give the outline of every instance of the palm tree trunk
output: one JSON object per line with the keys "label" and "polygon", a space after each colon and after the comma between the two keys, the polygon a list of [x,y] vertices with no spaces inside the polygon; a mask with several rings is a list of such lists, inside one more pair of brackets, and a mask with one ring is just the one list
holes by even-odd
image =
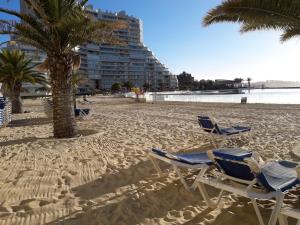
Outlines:
{"label": "palm tree trunk", "polygon": [[11,100],[12,104],[12,113],[14,114],[23,113],[23,106],[21,96],[21,88],[22,84],[16,84],[13,91],[10,92],[9,96]]}
{"label": "palm tree trunk", "polygon": [[59,138],[69,138],[73,137],[77,135],[77,129],[75,120],[74,109],[73,93],[72,86],[72,64],[73,64],[71,55],[58,55],[60,56],[49,57],[49,66],[52,90],[53,102],[53,119],[54,137]]}

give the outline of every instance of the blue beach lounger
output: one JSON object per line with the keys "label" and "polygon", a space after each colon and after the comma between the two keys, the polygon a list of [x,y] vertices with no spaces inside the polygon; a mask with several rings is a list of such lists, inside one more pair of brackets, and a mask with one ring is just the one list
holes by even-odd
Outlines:
{"label": "blue beach lounger", "polygon": [[10,123],[11,121],[11,103],[9,99],[5,97],[0,97],[0,127],[4,127]]}
{"label": "blue beach lounger", "polygon": [[193,153],[172,153],[156,148],[154,148],[148,152],[148,155],[159,175],[163,174],[158,164],[155,160],[156,159],[163,161],[173,166],[173,167],[180,179],[184,186],[187,190],[193,190],[197,187],[197,183],[195,182],[190,186],[189,187],[183,176],[179,168],[184,168],[188,169],[199,170],[198,176],[202,176],[211,165],[214,163],[210,160],[205,152]]}
{"label": "blue beach lounger", "polygon": [[90,114],[90,109],[76,109],[78,108],[74,109],[74,112],[76,117],[79,117],[83,119],[87,118]]}
{"label": "blue beach lounger", "polygon": [[214,143],[215,147],[217,147],[215,140],[214,141],[213,136],[216,137],[216,136],[221,137],[225,140],[219,145],[222,146],[223,142],[229,137],[239,135],[246,133],[250,136],[251,127],[239,126],[234,126],[226,128],[220,127],[215,121],[215,120],[207,116],[198,116],[198,122],[200,126],[201,128],[202,126],[203,131],[211,135],[213,143]]}
{"label": "blue beach lounger", "polygon": [[[275,199],[276,201],[274,209],[272,211],[268,225],[275,225],[281,209],[282,207],[285,191],[287,191],[300,183],[299,176],[299,164],[287,161],[270,161],[263,164],[258,154],[247,150],[235,149],[229,150],[207,151],[208,156],[214,163],[219,170],[217,177],[210,177],[202,176],[197,178],[199,190],[206,201],[210,199],[205,190],[204,184],[212,186],[221,190],[216,204],[218,204],[224,190],[248,198],[250,198],[259,221],[259,225],[263,225],[265,224],[263,220],[256,201],[258,199]],[[209,201],[206,203],[210,206],[211,202]],[[233,185],[233,183],[237,183],[240,185]]]}

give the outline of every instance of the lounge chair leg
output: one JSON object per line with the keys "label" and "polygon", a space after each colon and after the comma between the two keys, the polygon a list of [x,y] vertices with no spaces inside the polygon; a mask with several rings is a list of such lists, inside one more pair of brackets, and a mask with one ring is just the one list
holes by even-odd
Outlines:
{"label": "lounge chair leg", "polygon": [[279,224],[282,225],[288,225],[287,216],[281,214],[278,216]]}
{"label": "lounge chair leg", "polygon": [[251,142],[249,141],[254,142],[253,135],[252,137],[252,133],[250,130],[248,133],[248,140],[249,144]]}
{"label": "lounge chair leg", "polygon": [[156,159],[154,159],[150,156],[148,156],[148,157],[152,163],[154,167],[157,171],[159,177],[162,176],[162,172],[158,164],[155,160]]}
{"label": "lounge chair leg", "polygon": [[219,193],[218,198],[216,202],[213,202],[210,198],[205,187],[203,183],[198,183],[198,188],[204,200],[209,208],[213,209],[217,208],[220,202],[223,192],[223,190],[221,190],[220,195]]}
{"label": "lounge chair leg", "polygon": [[264,221],[263,220],[257,204],[256,199],[251,199],[251,201],[252,203],[256,214],[260,225],[265,225]]}
{"label": "lounge chair leg", "polygon": [[209,168],[209,166],[205,166],[205,167],[201,169],[196,178],[190,189],[194,191],[195,190],[196,190],[198,183],[198,178],[202,177],[206,173]]}
{"label": "lounge chair leg", "polygon": [[227,142],[227,140],[225,136],[219,145],[220,148],[223,148],[225,143]]}
{"label": "lounge chair leg", "polygon": [[218,145],[215,138],[211,135],[210,134],[210,138],[212,143],[214,147],[214,148],[218,148]]}
{"label": "lounge chair leg", "polygon": [[173,167],[180,179],[182,183],[187,190],[190,190],[190,188],[184,179],[182,174],[177,166],[173,165]]}
{"label": "lounge chair leg", "polygon": [[276,194],[276,201],[275,206],[271,214],[271,215],[268,225],[275,225],[279,214],[283,203],[284,195],[281,191],[278,190]]}

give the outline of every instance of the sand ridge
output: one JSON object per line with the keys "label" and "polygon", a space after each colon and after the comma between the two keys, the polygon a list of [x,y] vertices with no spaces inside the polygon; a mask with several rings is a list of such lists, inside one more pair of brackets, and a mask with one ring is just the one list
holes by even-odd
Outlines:
{"label": "sand ridge", "polygon": [[[259,152],[265,160],[278,156],[288,160],[297,160],[290,152],[300,141],[300,106],[268,105],[213,104],[199,103],[175,103],[137,104],[127,99],[105,98],[95,97],[92,104],[80,107],[92,107],[93,116],[87,120],[78,121],[81,137],[68,140],[53,140],[51,121],[45,117],[40,101],[27,100],[25,106],[31,113],[13,116],[14,121],[10,127],[0,129],[0,225],[15,224],[25,225],[44,224],[82,224],[86,225],[147,224],[232,224],[238,221],[242,224],[251,225],[257,224],[257,220],[253,211],[251,203],[246,199],[230,195],[224,197],[225,209],[210,210],[205,205],[199,193],[186,191],[170,167],[161,164],[166,174],[159,178],[144,152],[154,146],[174,151],[185,151],[204,150],[212,148],[209,138],[200,131],[196,118],[200,114],[214,116],[221,123],[252,125],[253,131],[253,140],[249,143],[243,139],[229,143],[233,145],[238,144]],[[287,194],[286,203],[299,207],[300,188],[296,188]],[[260,201],[266,219],[272,204],[268,201]],[[212,195],[217,192],[213,189],[209,189]],[[188,173],[191,179],[194,174]]]}

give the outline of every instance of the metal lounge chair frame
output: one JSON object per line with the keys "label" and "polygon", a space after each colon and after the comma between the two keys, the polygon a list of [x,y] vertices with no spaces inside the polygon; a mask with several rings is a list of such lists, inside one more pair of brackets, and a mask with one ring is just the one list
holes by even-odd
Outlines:
{"label": "metal lounge chair frame", "polygon": [[4,127],[8,125],[11,122],[12,118],[12,111],[11,100],[10,102],[9,98],[4,97],[0,97],[0,101],[3,105],[4,106],[1,110],[0,108],[0,127]]}
{"label": "metal lounge chair frame", "polygon": [[[204,175],[210,166],[206,163],[192,164],[186,163],[181,161],[176,158],[176,154],[166,152],[165,151],[166,155],[160,155],[154,152],[153,153],[153,149],[147,152],[148,157],[152,163],[160,177],[163,174],[161,169],[158,164],[156,160],[159,160],[171,165],[180,179],[184,187],[188,190],[194,190],[196,189],[198,184],[196,182],[198,177],[204,176]],[[181,173],[180,168],[190,169],[199,171],[197,176],[193,183],[189,186],[184,178],[183,174]]]}
{"label": "metal lounge chair frame", "polygon": [[[266,191],[259,181],[255,175],[253,180],[247,180],[241,179],[227,175],[217,161],[218,160],[224,160],[223,158],[220,158],[214,155],[213,151],[208,151],[207,153],[210,159],[213,160],[216,165],[220,170],[220,172],[216,172],[218,176],[214,177],[201,176],[197,177],[198,185],[199,190],[203,197],[209,207],[214,207],[215,205],[219,205],[223,192],[225,191],[239,195],[250,199],[252,203],[260,225],[265,225],[261,214],[257,204],[257,199],[275,199],[276,201],[275,205],[267,225],[275,225],[281,209],[283,202],[285,193],[280,190],[272,191]],[[243,161],[231,160],[226,160],[231,162],[236,163],[247,166],[254,174],[259,174],[260,172],[259,158],[257,154],[253,153],[252,157],[247,158]],[[217,199],[217,201],[212,203],[211,198],[207,194],[206,188],[204,184],[220,189],[220,193]],[[284,215],[280,218],[283,223],[284,221]],[[280,225],[286,225],[285,222]],[[234,183],[239,185],[233,185]]]}
{"label": "metal lounge chair frame", "polygon": [[[253,140],[251,132],[251,128],[249,131],[243,131],[243,132],[236,130],[237,131],[233,134],[230,134],[222,133],[218,125],[218,124],[214,118],[206,116],[198,116],[198,123],[202,128],[206,134],[208,134],[215,148],[219,148],[223,147],[228,138],[244,135],[248,134],[248,141]],[[217,136],[218,137],[222,138],[222,142],[221,142],[218,147],[216,140]],[[204,122],[206,126],[203,126],[203,122]],[[234,128],[234,125],[233,127],[230,128]]]}
{"label": "metal lounge chair frame", "polygon": [[[89,109],[87,110],[89,110],[87,114],[86,112],[84,111],[88,109],[80,109],[76,108],[77,109],[74,109],[79,111],[79,113],[78,117],[83,120],[87,119],[91,117],[91,110]],[[76,117],[76,112],[75,115]]]}

